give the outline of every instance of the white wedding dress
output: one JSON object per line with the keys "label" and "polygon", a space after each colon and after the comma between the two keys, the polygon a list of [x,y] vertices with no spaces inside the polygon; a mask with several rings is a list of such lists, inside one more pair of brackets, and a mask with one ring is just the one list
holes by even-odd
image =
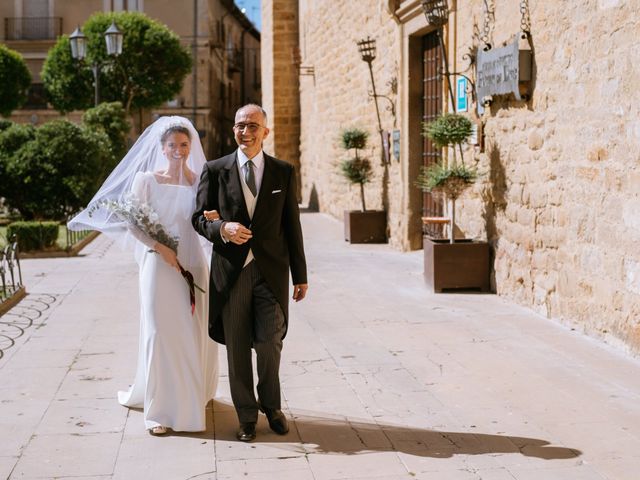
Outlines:
{"label": "white wedding dress", "polygon": [[[218,377],[217,344],[208,337],[208,292],[204,294],[197,289],[195,313],[191,313],[188,285],[182,275],[166,263],[159,254],[149,251],[148,241],[136,247],[140,278],[140,335],[137,371],[134,382],[128,391],[118,393],[118,400],[123,406],[144,408],[145,428],[150,429],[160,425],[178,431],[202,431],[206,429],[205,406],[215,393]],[[208,266],[199,237],[192,227],[190,220],[195,207],[192,188],[179,185],[159,183],[152,172],[137,173],[132,188],[141,201],[149,203],[158,215],[159,221],[169,233],[179,238],[178,259],[181,265],[192,273],[196,284],[207,291],[209,281]]]}

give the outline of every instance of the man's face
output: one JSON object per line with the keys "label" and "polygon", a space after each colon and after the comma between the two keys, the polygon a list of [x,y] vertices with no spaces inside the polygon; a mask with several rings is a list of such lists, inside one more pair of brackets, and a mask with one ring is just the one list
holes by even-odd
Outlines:
{"label": "man's face", "polygon": [[239,147],[248,158],[253,158],[261,150],[263,140],[268,136],[269,130],[266,126],[265,118],[260,109],[253,107],[247,107],[238,111],[235,118],[234,133],[235,140]]}

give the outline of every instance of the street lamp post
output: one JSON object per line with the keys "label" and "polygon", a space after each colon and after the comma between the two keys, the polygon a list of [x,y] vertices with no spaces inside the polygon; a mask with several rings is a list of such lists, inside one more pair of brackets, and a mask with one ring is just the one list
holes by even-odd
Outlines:
{"label": "street lamp post", "polygon": [[[112,57],[116,57],[122,53],[123,41],[123,33],[119,30],[113,21],[109,28],[104,32],[104,36],[106,43],[107,54]],[[86,58],[87,48],[87,38],[78,26],[70,37],[71,54],[73,59],[81,61]],[[100,101],[99,84],[99,77],[100,69],[103,64],[97,60],[94,60],[91,66],[94,78],[94,103],[96,107]]]}

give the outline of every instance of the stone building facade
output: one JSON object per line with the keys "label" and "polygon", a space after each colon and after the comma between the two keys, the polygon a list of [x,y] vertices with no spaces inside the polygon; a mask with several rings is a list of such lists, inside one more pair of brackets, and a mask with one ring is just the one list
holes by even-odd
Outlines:
{"label": "stone building facade", "polygon": [[[637,16],[640,0],[591,0],[587,2],[448,0],[449,18],[443,33],[450,70],[476,80],[476,65],[470,64],[485,41],[498,48],[514,39],[526,21],[533,53],[532,97],[520,101],[498,94],[480,115],[470,94],[467,114],[479,128],[477,144],[466,149],[466,157],[481,173],[480,179],[456,205],[458,236],[488,240],[492,248],[492,286],[497,293],[552,318],[640,353],[640,252],[634,245],[640,236],[640,92],[637,87],[638,57],[635,47],[640,26]],[[389,242],[394,248],[409,250],[421,247],[422,227],[420,218],[437,200],[424,195],[413,185],[420,168],[433,153],[421,134],[422,122],[451,109],[443,76],[434,74],[432,66],[441,62],[434,26],[428,23],[418,0],[364,0],[358,3],[323,0],[263,0],[263,16],[273,18],[263,26],[262,36],[265,46],[293,27],[291,17],[277,19],[278,10],[297,15],[298,45],[281,45],[281,55],[273,54],[263,76],[264,105],[300,103],[299,137],[291,134],[272,145],[275,154],[300,165],[302,201],[315,203],[319,210],[341,218],[343,210],[357,208],[359,191],[349,187],[337,172],[336,164],[344,155],[337,142],[340,130],[355,125],[371,133],[367,155],[374,161],[375,181],[365,187],[369,206],[387,210]],[[378,163],[381,152],[368,68],[359,55],[355,42],[368,36],[376,40],[377,56],[372,65],[377,91],[390,100],[380,98],[382,128],[399,136],[387,168]],[[284,85],[273,78],[280,67],[289,72],[292,65],[298,68],[299,92],[292,91],[295,79]],[[451,77],[454,87],[460,75]],[[393,101],[395,116],[388,108]]]}
{"label": "stone building facade", "polygon": [[[5,44],[23,55],[32,74],[33,82],[29,102],[23,109],[14,112],[12,120],[39,124],[59,116],[58,112],[48,108],[40,78],[40,72],[48,51],[59,35],[71,33],[77,26],[81,26],[93,13],[101,11],[139,11],[166,25],[179,36],[194,58],[193,71],[185,80],[182,91],[173,99],[155,109],[136,113],[132,118],[136,131],[140,131],[160,115],[182,115],[191,119],[201,133],[205,151],[212,159],[235,149],[232,130],[235,110],[244,103],[261,101],[260,34],[232,0],[198,0],[190,2],[171,2],[155,0],[12,0],[0,2],[0,15],[4,20],[0,25],[0,37]],[[77,120],[82,112],[71,112],[68,117]]]}

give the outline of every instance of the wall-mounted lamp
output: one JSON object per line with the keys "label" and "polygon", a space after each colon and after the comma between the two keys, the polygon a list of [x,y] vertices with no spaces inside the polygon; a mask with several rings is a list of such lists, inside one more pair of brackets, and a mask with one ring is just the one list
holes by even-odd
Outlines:
{"label": "wall-mounted lamp", "polygon": [[448,62],[448,57],[444,42],[443,27],[448,22],[449,14],[449,10],[447,0],[422,0],[421,5],[428,24],[436,27],[436,31],[442,55],[444,68],[443,74],[446,78],[452,108],[455,112],[455,103],[453,90],[450,77]]}
{"label": "wall-mounted lamp", "polygon": [[373,72],[372,63],[376,56],[376,40],[369,37],[356,42],[361,56],[361,59],[368,64],[372,86],[373,93],[368,94],[374,99],[378,125],[378,130],[381,143],[381,161],[383,165],[390,163],[389,144],[389,133],[383,131],[381,121],[378,98],[384,98],[389,101],[391,105],[390,110],[395,119],[395,104],[391,98],[377,93]]}

